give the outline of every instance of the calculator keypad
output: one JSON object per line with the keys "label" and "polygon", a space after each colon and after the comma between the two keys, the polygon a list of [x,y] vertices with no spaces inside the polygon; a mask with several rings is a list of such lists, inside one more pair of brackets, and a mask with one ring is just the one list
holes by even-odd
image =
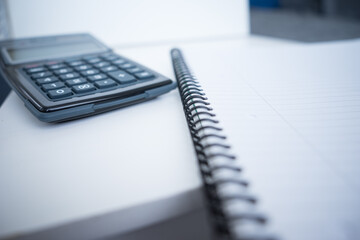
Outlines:
{"label": "calculator keypad", "polygon": [[105,54],[107,55],[92,56],[79,59],[66,59],[60,62],[53,62],[42,65],[26,67],[24,70],[29,80],[34,82],[38,89],[51,100],[60,100],[66,98],[78,96],[111,90],[153,78],[156,76],[154,74],[133,63],[126,60],[115,54]]}

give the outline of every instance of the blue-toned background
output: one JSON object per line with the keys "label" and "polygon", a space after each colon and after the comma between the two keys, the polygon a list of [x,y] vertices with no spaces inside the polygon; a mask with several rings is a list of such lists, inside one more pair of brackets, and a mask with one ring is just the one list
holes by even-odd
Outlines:
{"label": "blue-toned background", "polygon": [[250,5],[253,7],[261,7],[274,8],[279,7],[279,1],[277,0],[250,0]]}

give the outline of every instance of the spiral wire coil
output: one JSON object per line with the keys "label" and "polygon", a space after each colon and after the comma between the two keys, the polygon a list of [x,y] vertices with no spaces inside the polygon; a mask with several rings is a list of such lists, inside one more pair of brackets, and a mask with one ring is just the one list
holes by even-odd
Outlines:
{"label": "spiral wire coil", "polygon": [[256,209],[256,197],[249,193],[248,186],[248,182],[243,178],[241,173],[242,169],[235,162],[236,157],[232,154],[230,145],[226,142],[226,138],[209,102],[199,82],[186,63],[180,50],[178,49],[172,49],[171,54],[173,65],[186,118],[195,149],[204,186],[207,201],[218,236],[222,239],[251,240],[272,240],[279,239],[268,233],[266,227],[267,217]]}

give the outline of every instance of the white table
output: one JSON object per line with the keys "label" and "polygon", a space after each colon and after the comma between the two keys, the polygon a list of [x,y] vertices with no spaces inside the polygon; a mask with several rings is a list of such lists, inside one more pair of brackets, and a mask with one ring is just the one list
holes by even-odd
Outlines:
{"label": "white table", "polygon": [[[92,117],[60,124],[49,124],[38,121],[24,106],[20,99],[12,92],[0,109],[0,237],[42,230],[52,227],[118,210],[126,209],[195,189],[202,185],[198,172],[196,159],[184,116],[178,92],[175,90],[154,100]],[[174,78],[169,52],[171,45],[159,45],[122,49],[116,49],[116,51],[165,75]],[[247,47],[266,47],[290,43],[263,38],[252,37],[240,39],[189,43],[180,43],[176,45],[184,48],[208,45],[209,49],[222,44]]]}

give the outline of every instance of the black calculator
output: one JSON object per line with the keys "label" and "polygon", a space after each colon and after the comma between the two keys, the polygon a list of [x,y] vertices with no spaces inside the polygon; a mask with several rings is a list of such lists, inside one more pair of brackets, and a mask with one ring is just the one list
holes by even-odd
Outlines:
{"label": "black calculator", "polygon": [[88,116],[152,99],[175,88],[177,84],[170,79],[125,57],[116,54],[109,48],[89,34],[64,35],[0,41],[1,56],[0,63],[0,71],[1,75],[24,102],[26,107],[40,120],[46,122],[60,122]]}

